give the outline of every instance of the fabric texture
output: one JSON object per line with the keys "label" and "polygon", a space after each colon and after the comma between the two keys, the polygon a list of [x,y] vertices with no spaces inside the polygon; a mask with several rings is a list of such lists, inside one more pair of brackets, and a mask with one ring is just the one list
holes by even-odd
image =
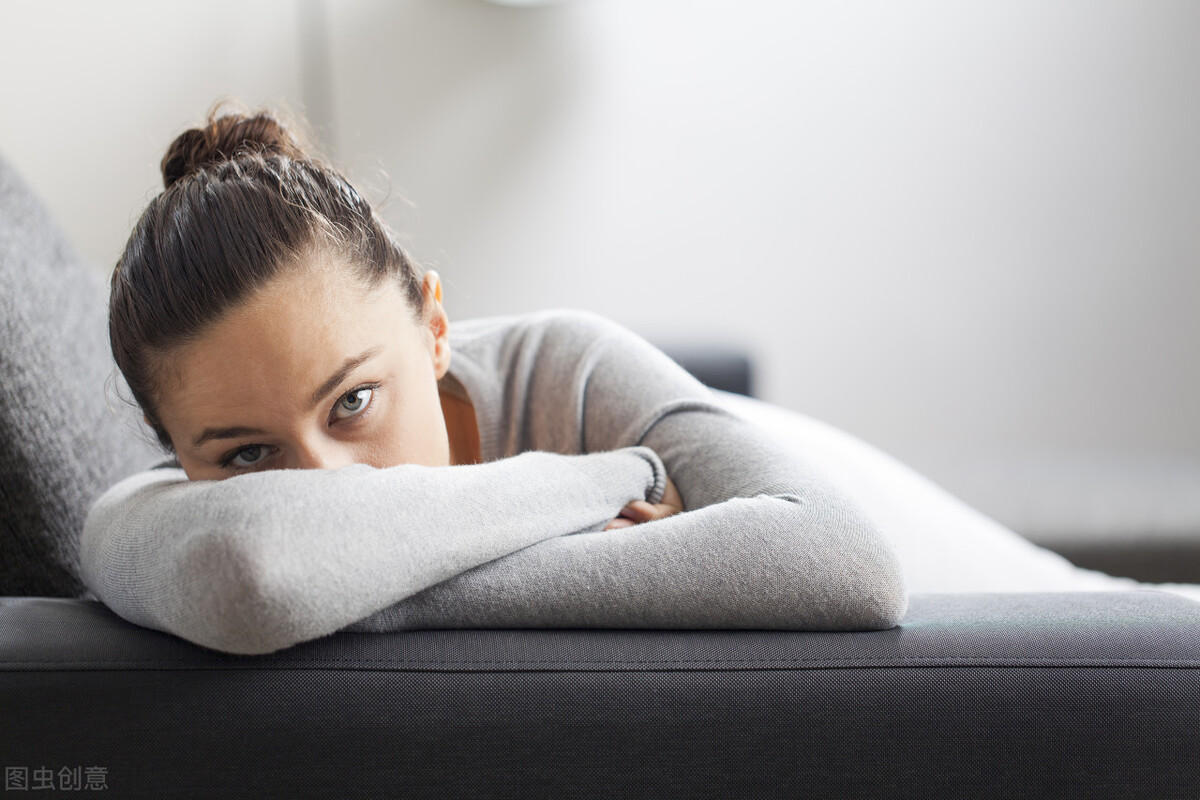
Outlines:
{"label": "fabric texture", "polygon": [[[336,471],[277,471],[190,483],[180,469],[155,470],[129,479],[102,497],[87,520],[83,541],[83,574],[94,594],[125,618],[214,648],[246,653],[267,652],[351,626],[356,630],[474,627],[746,628],[857,630],[893,627],[907,607],[903,578],[893,551],[868,517],[794,451],[717,403],[712,393],[656,349],[616,324],[583,312],[545,312],[528,316],[469,321],[452,327],[452,364],[442,388],[472,400],[479,424],[483,464],[438,468],[407,465],[379,470],[360,465]],[[664,467],[684,498],[685,514],[613,531],[601,530],[630,499],[657,499]]]}
{"label": "fabric texture", "polygon": [[0,595],[77,596],[85,591],[79,576],[78,539],[87,509],[97,497],[119,479],[146,467],[155,457],[155,449],[137,431],[135,413],[115,399],[106,402],[106,383],[114,374],[107,336],[107,292],[98,275],[77,257],[41,202],[10,166],[0,158]]}
{"label": "fabric texture", "polygon": [[236,656],[191,646],[185,641],[125,623],[97,602],[0,597],[0,720],[0,749],[7,765],[74,764],[79,753],[108,769],[108,786],[121,798],[459,798],[753,797],[758,798],[1196,798],[1200,788],[1200,606],[1156,591],[1119,593],[913,595],[909,611],[896,630],[861,632],[586,630],[444,630],[365,634],[343,632],[265,656]]}

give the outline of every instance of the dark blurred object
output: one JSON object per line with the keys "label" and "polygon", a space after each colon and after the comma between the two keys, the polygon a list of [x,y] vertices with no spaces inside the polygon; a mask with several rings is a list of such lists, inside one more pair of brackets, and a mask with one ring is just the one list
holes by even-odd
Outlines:
{"label": "dark blurred object", "polygon": [[679,345],[660,347],[665,353],[696,378],[711,388],[753,397],[753,365],[750,357],[744,350],[730,346]]}
{"label": "dark blurred object", "polygon": [[1187,534],[1179,532],[1131,531],[1121,535],[1103,534],[1086,530],[1073,533],[1061,531],[1021,533],[1034,543],[1058,553],[1079,567],[1151,583],[1200,583],[1200,529]]}

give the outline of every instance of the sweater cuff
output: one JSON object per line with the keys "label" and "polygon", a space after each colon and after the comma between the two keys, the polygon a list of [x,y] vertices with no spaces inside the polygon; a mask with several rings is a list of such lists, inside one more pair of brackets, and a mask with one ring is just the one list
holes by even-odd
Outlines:
{"label": "sweater cuff", "polygon": [[636,446],[611,451],[594,453],[576,457],[575,466],[586,474],[616,501],[622,504],[637,499],[643,499],[651,503],[659,504],[665,491],[667,477],[664,465],[657,453],[648,447]]}
{"label": "sweater cuff", "polygon": [[665,467],[661,459],[655,451],[645,446],[629,447],[630,451],[643,458],[650,464],[652,471],[652,483],[647,489],[645,500],[652,504],[660,503],[665,493],[667,476]]}

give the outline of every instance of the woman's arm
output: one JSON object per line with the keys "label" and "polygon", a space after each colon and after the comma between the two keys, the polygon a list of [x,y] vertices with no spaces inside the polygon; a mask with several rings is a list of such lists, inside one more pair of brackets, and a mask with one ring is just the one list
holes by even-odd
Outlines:
{"label": "woman's arm", "polygon": [[[667,518],[617,530],[553,539],[489,563],[431,587],[352,627],[356,630],[480,627],[738,628],[825,630],[875,630],[896,626],[908,607],[899,561],[870,519],[848,498],[762,432],[723,412],[687,411],[662,421],[654,439],[699,435],[707,444],[710,462],[679,463],[680,492],[690,505],[686,487],[701,506]],[[733,494],[703,484],[730,467],[730,453],[746,472],[739,483],[731,474]]]}
{"label": "woman's arm", "polygon": [[354,627],[361,630],[413,627],[525,626],[708,627],[819,629],[880,629],[895,626],[908,606],[903,576],[893,548],[868,516],[793,449],[776,444],[769,433],[718,406],[710,392],[653,347],[622,328],[592,315],[567,313],[551,324],[537,358],[523,361],[540,365],[529,377],[531,405],[544,409],[536,416],[547,431],[567,426],[552,416],[560,409],[579,409],[583,443],[588,452],[644,444],[660,455],[682,498],[686,512],[665,519],[601,533],[551,540],[449,579]]}
{"label": "woman's arm", "polygon": [[288,470],[245,475],[222,481],[188,481],[180,469],[151,470],[123,481],[104,495],[90,513],[80,542],[84,580],[95,594],[121,616],[144,626],[165,630],[208,647],[239,653],[264,653],[330,633],[454,575],[550,538],[602,528],[629,500],[660,498],[666,479],[660,459],[647,448],[628,449],[577,457],[533,452],[487,464],[439,468],[406,465],[379,470],[358,464],[338,471]]}

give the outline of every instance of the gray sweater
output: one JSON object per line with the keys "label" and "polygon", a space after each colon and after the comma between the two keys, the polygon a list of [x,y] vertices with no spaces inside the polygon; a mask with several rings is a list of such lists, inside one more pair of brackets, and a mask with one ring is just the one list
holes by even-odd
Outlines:
{"label": "gray sweater", "polygon": [[[269,652],[343,629],[362,631],[476,627],[726,628],[861,630],[894,627],[908,603],[897,556],[868,517],[795,453],[774,443],[770,433],[717,406],[710,392],[659,351],[616,324],[590,314],[560,311],[460,323],[452,329],[452,365],[440,388],[468,398],[477,410],[483,463],[469,466],[276,470],[215,481],[188,481],[182,469],[155,469],[130,477],[101,496],[87,519],[80,546],[84,579],[94,594],[125,619],[213,648],[240,653]],[[610,531],[601,530],[632,499],[659,500],[668,474],[675,481],[686,510],[669,518]]]}

